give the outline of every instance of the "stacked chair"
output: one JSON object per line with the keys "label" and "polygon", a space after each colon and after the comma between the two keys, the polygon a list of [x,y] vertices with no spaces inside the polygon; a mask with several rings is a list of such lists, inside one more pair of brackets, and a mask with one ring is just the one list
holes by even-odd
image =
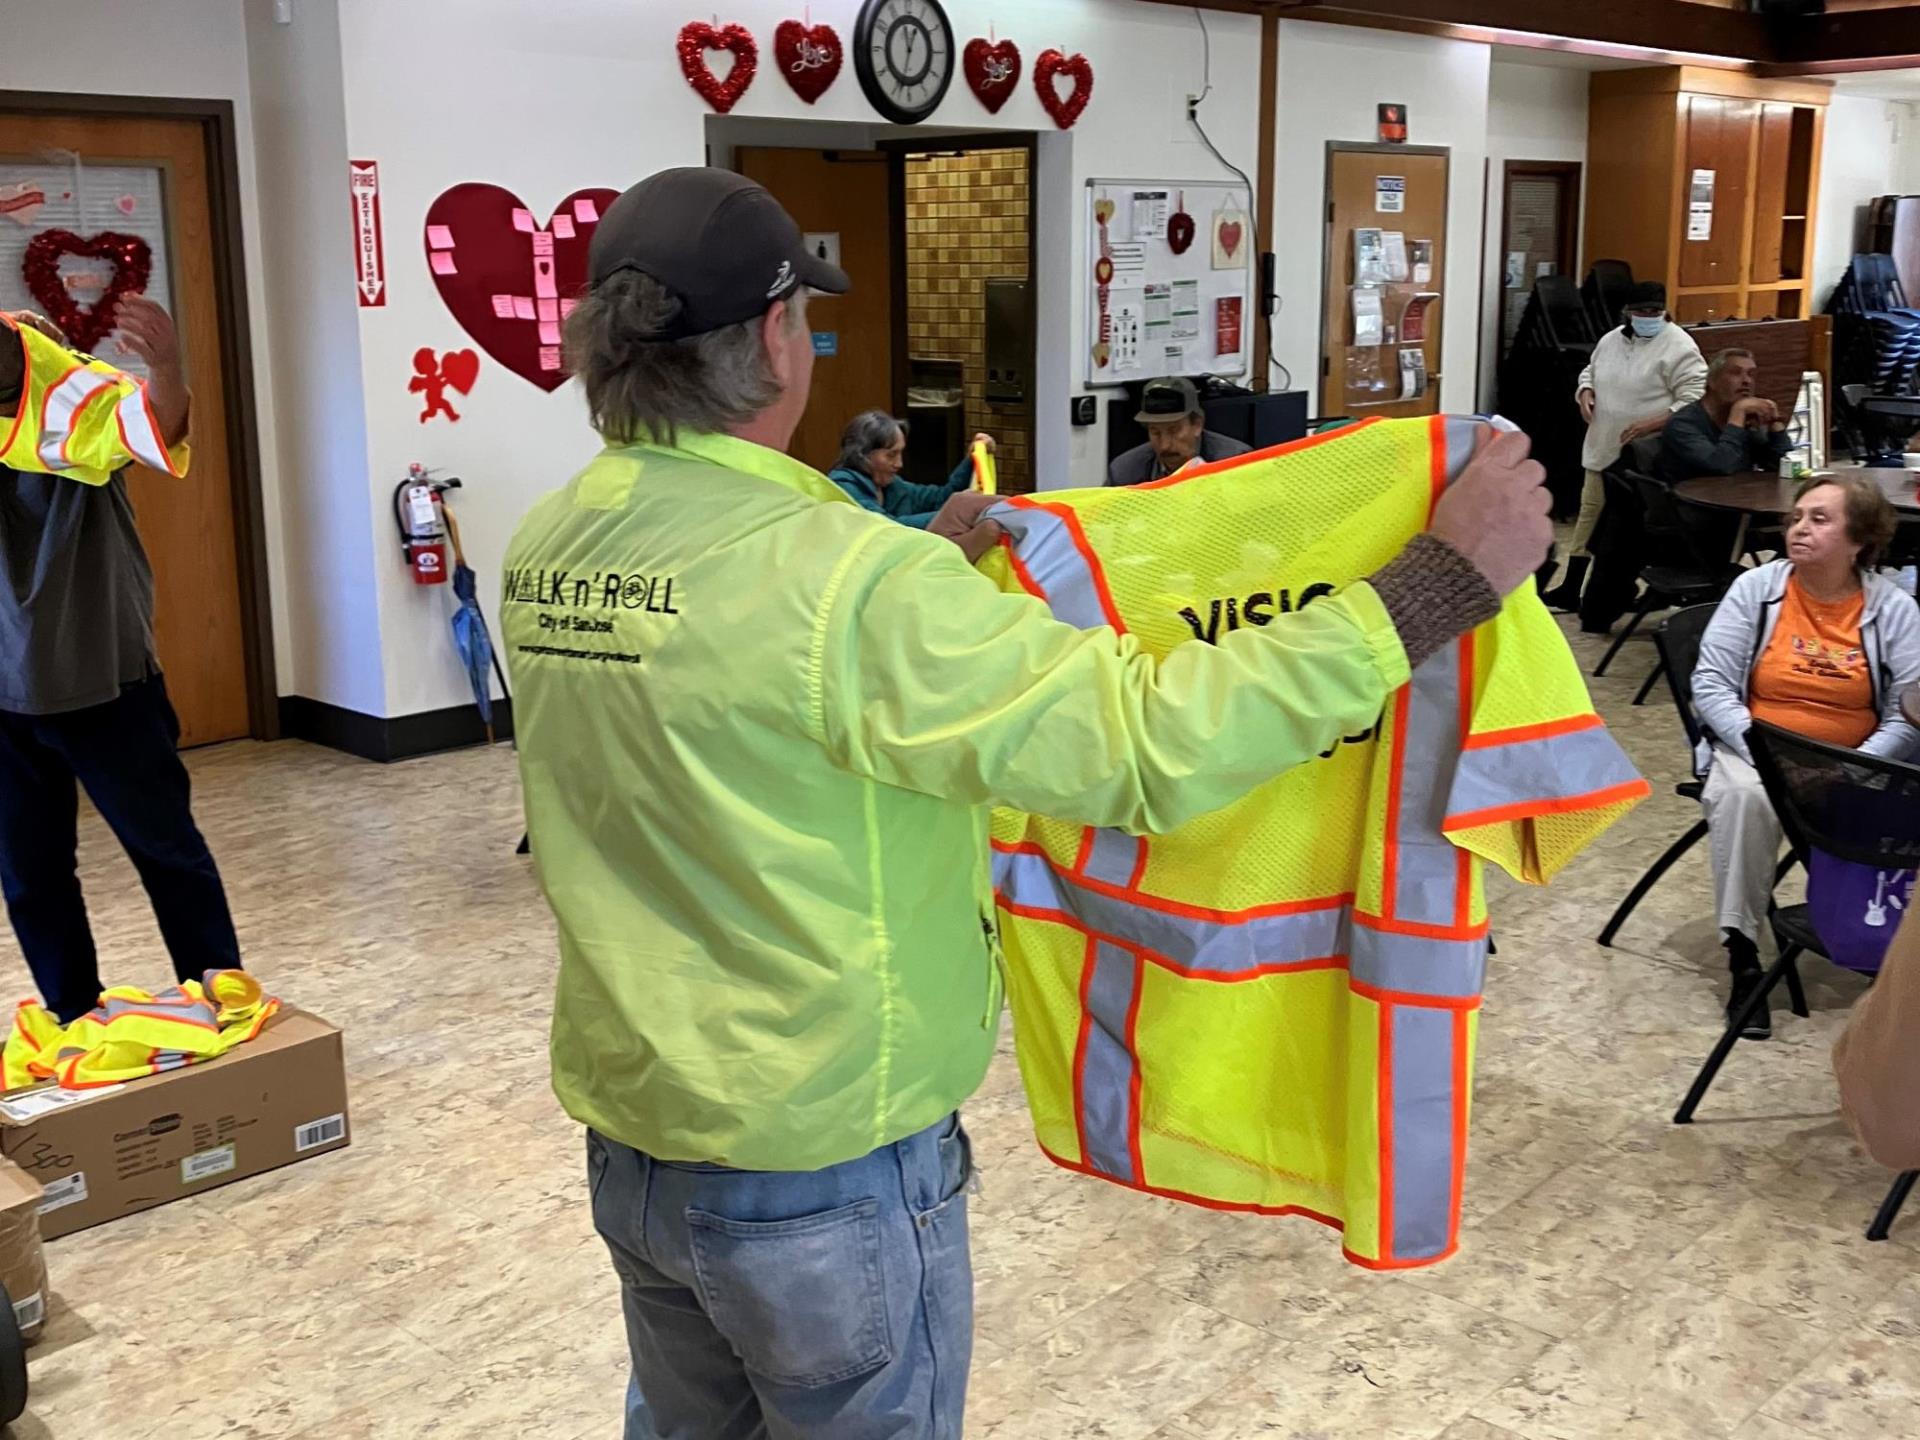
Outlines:
{"label": "stacked chair", "polygon": [[1828,302],[1828,313],[1834,317],[1836,382],[1841,401],[1837,418],[1857,459],[1899,466],[1903,439],[1916,428],[1916,414],[1920,414],[1920,309],[1908,305],[1892,256],[1877,254],[1856,254]]}

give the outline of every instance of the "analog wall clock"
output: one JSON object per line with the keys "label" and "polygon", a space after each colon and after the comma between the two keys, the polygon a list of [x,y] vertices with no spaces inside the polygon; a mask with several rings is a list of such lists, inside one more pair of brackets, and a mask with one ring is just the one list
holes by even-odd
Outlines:
{"label": "analog wall clock", "polygon": [[958,60],[951,23],[938,0],[865,0],[854,25],[852,49],[858,79],[871,104],[887,119],[898,124],[917,124],[927,119],[941,103],[953,77]]}

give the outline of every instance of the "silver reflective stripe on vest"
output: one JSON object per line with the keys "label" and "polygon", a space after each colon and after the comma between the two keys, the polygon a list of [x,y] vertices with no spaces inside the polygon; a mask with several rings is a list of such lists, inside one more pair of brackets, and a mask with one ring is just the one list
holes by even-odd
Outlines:
{"label": "silver reflective stripe on vest", "polygon": [[1461,757],[1449,804],[1451,816],[1468,818],[1524,801],[1578,798],[1632,784],[1641,778],[1616,741],[1597,723],[1591,728],[1541,738],[1468,750]]}
{"label": "silver reflective stripe on vest", "polygon": [[[1390,1211],[1383,1217],[1382,1242],[1387,1259],[1408,1260],[1431,1258],[1446,1250],[1452,1238],[1454,1107],[1465,1099],[1454,1094],[1456,1017],[1451,1010],[1397,1004],[1386,1011],[1390,1028],[1391,1164]],[[1383,1183],[1383,1204],[1389,1191]]]}
{"label": "silver reflective stripe on vest", "polygon": [[1404,713],[1405,725],[1393,738],[1403,757],[1395,834],[1396,848],[1392,892],[1386,899],[1391,919],[1431,926],[1455,927],[1459,898],[1459,851],[1441,834],[1455,764],[1465,738],[1461,699],[1461,645],[1452,643],[1422,664],[1413,676]]}
{"label": "silver reflective stripe on vest", "polygon": [[1091,961],[1092,971],[1085,984],[1086,1013],[1090,1018],[1078,1081],[1079,1120],[1084,1148],[1083,1162],[1109,1177],[1137,1184],[1142,1178],[1134,1173],[1131,1148],[1133,1091],[1137,1060],[1132,1052],[1129,1018],[1133,1010],[1139,963],[1127,952],[1110,944],[1096,943]]}
{"label": "silver reflective stripe on vest", "polygon": [[1082,629],[1094,629],[1109,624],[1089,567],[1065,521],[1050,511],[1033,506],[1004,503],[990,508],[982,518],[996,520],[1009,533],[1021,565],[1042,591],[1042,596],[1057,619]]}
{"label": "silver reflective stripe on vest", "polygon": [[136,386],[121,397],[116,408],[116,418],[122,440],[129,453],[140,463],[170,475],[177,474],[149,407],[147,392],[144,387]]}
{"label": "silver reflective stripe on vest", "polygon": [[[98,392],[115,384],[119,377],[83,368],[68,373],[44,395],[42,421],[38,445],[38,456],[42,463],[55,470],[68,468],[70,464],[65,453],[75,415]],[[24,394],[20,403],[27,403]]]}
{"label": "silver reflective stripe on vest", "polygon": [[1088,877],[1109,884],[1122,887],[1130,886],[1142,858],[1146,843],[1143,838],[1130,836],[1113,829],[1095,829],[1093,833],[1093,843],[1082,871]]}

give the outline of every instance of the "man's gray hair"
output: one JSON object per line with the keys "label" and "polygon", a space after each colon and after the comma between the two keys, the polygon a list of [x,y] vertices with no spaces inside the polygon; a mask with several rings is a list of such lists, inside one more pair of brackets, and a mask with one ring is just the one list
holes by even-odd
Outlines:
{"label": "man's gray hair", "polygon": [[1714,355],[1709,365],[1709,380],[1718,378],[1730,362],[1736,359],[1755,360],[1753,352],[1747,348],[1731,347],[1720,351]]}
{"label": "man's gray hair", "polygon": [[855,416],[843,430],[840,453],[834,468],[848,468],[863,474],[870,474],[867,456],[873,451],[888,448],[899,438],[904,438],[909,432],[908,422],[897,418],[883,409],[871,409]]}
{"label": "man's gray hair", "polygon": [[[582,297],[565,321],[564,338],[569,367],[585,388],[592,424],[610,444],[626,444],[644,440],[673,445],[681,429],[717,434],[743,424],[773,404],[782,394],[761,340],[761,316],[677,341],[657,338],[677,314],[681,303],[653,278],[630,270],[613,274]],[[790,330],[805,324],[804,290],[789,296],[787,318]]]}

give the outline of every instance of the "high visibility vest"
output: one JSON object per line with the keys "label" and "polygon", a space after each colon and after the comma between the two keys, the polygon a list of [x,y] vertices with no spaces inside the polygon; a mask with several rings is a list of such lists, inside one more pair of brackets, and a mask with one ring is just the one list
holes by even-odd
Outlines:
{"label": "high visibility vest", "polygon": [[[1480,860],[1540,884],[1650,791],[1594,713],[1572,653],[1529,586],[1488,623],[1423,663],[1372,726],[1215,813],[1151,839],[1003,812],[994,820],[995,878],[1021,1070],[1040,1145],[1059,1165],[1145,1191],[1222,1209],[1308,1216],[1343,1230],[1346,1258],[1382,1270],[1436,1263],[1457,1248],[1472,1072],[1488,939]],[[1435,499],[1472,454],[1480,422],[1439,418],[1375,422],[1136,486],[1010,499],[990,512],[1010,533],[982,567],[1006,589],[1024,588],[1076,626],[1110,625],[1157,655],[1292,612],[1381,568],[1427,523]]]}
{"label": "high visibility vest", "polygon": [[37,1001],[20,1002],[3,1051],[5,1085],[8,1092],[52,1078],[67,1090],[98,1088],[175,1069],[216,1057],[255,1037],[280,1007],[279,1000],[266,995],[257,979],[242,969],[209,970],[203,979],[155,993],[131,986],[109,988],[101,993],[99,1006],[65,1027]]}
{"label": "high visibility vest", "polygon": [[0,343],[20,343],[24,362],[21,394],[13,417],[0,416],[0,464],[15,470],[52,473],[89,485],[104,485],[118,469],[135,461],[176,477],[186,473],[189,449],[183,444],[169,447],[164,443],[143,382],[93,357],[65,348],[33,328],[0,315]]}

